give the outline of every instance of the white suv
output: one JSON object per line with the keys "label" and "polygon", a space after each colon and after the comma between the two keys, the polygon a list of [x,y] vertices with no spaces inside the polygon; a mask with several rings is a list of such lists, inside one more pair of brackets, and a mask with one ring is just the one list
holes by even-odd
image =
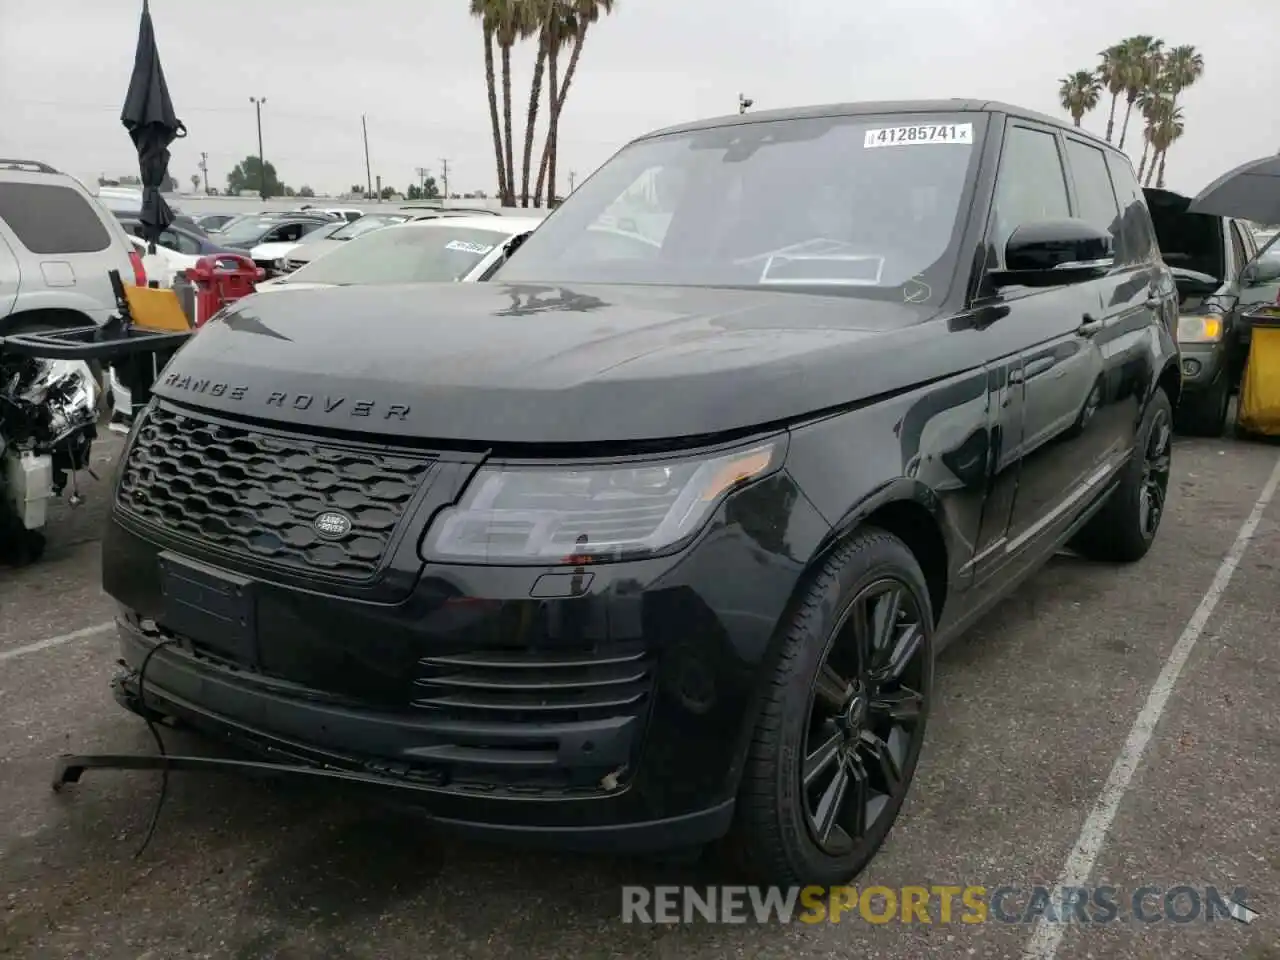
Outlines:
{"label": "white suv", "polygon": [[115,298],[108,272],[116,269],[125,285],[146,285],[144,263],[118,221],[74,178],[40,162],[0,159],[0,335],[103,324],[115,311]]}

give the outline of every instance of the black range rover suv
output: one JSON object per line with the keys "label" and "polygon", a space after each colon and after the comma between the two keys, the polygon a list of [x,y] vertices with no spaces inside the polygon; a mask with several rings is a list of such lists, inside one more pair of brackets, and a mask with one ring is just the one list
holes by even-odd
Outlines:
{"label": "black range rover suv", "polygon": [[[592,848],[647,851],[724,839],[758,875],[779,882],[841,882],[861,869],[884,840],[910,787],[932,701],[935,652],[1063,545],[1112,562],[1139,560],[1158,531],[1170,470],[1170,420],[1179,395],[1175,289],[1127,158],[1084,132],[1009,106],[959,100],[838,106],[736,116],[656,132],[627,145],[559,207],[487,283],[306,291],[241,300],[204,328],[169,364],[131,435],[104,544],[104,587],[119,603],[122,703],[314,768],[354,771],[419,798],[433,817],[457,830]],[[137,673],[149,651],[144,707]]]}

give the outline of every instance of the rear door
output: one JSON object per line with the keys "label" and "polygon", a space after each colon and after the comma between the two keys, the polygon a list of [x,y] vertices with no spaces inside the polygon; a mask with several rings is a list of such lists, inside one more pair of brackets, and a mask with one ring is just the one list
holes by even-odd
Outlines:
{"label": "rear door", "polygon": [[1153,357],[1160,355],[1151,340],[1164,318],[1164,296],[1160,289],[1161,271],[1151,258],[1135,258],[1123,247],[1123,217],[1111,170],[1125,165],[1125,160],[1117,155],[1109,167],[1106,151],[1087,140],[1069,134],[1064,138],[1076,217],[1112,234],[1112,249],[1122,254],[1105,277],[1089,284],[1098,290],[1100,305],[1093,324],[1084,329],[1100,361],[1097,378],[1080,420],[1077,448],[1096,467],[1126,455],[1132,449],[1143,410],[1146,386],[1154,381]]}

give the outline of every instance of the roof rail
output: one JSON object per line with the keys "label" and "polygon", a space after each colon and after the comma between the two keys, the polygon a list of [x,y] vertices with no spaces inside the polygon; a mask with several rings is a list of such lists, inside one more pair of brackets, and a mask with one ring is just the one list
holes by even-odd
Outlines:
{"label": "roof rail", "polygon": [[0,168],[15,169],[24,169],[34,172],[53,174],[57,174],[61,172],[43,162],[17,159],[0,158]]}

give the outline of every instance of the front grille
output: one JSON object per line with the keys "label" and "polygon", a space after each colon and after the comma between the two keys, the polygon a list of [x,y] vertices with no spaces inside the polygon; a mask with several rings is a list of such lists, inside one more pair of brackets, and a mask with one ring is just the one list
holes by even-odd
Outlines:
{"label": "front grille", "polygon": [[422,658],[411,704],[424,715],[424,730],[432,733],[437,745],[415,751],[423,760],[447,763],[452,770],[452,779],[509,787],[596,787],[608,776],[625,781],[648,709],[653,685],[652,660],[638,644],[569,651],[478,651]]}
{"label": "front grille", "polygon": [[304,266],[306,266],[309,261],[289,258],[290,259],[286,259],[285,266],[287,272],[292,272]]}
{"label": "front grille", "polygon": [[[281,436],[225,423],[207,421],[160,406],[148,409],[121,468],[117,505],[145,523],[186,536],[229,553],[293,571],[355,581],[372,579],[432,463],[430,457],[394,454],[297,436]],[[339,536],[322,537],[316,528],[319,515],[335,511],[347,516],[351,528]]]}

